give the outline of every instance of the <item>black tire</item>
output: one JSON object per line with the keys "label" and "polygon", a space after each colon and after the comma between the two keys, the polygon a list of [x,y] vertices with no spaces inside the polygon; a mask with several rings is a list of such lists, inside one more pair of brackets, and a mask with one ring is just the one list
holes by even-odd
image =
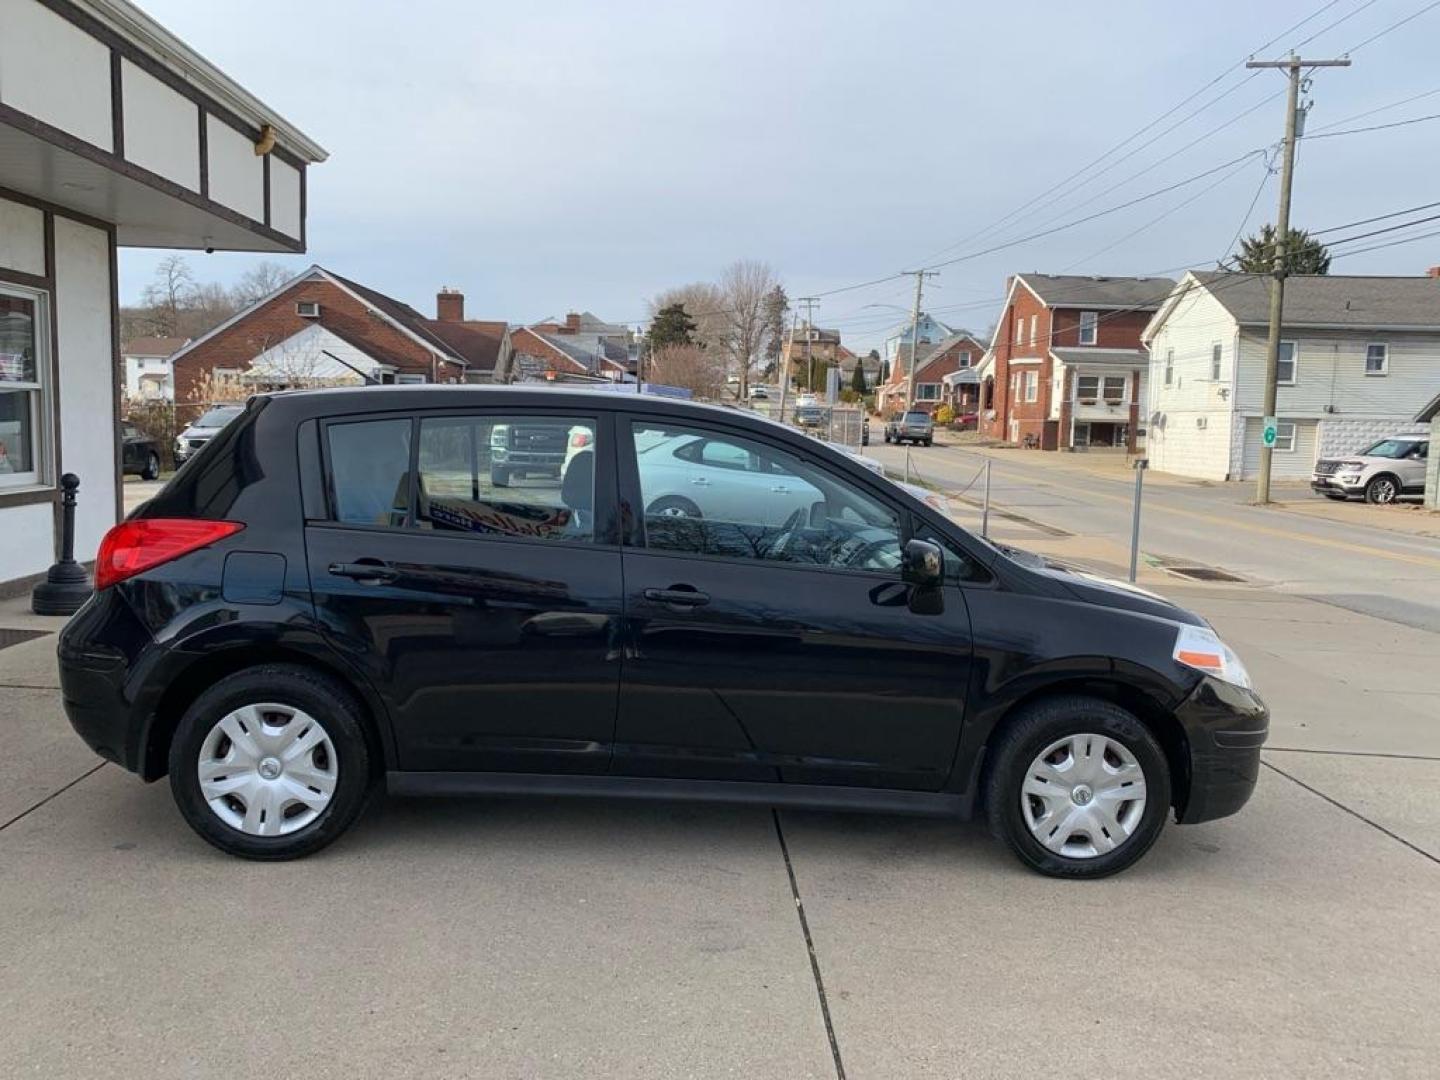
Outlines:
{"label": "black tire", "polygon": [[647,516],[665,516],[686,517],[696,519],[702,519],[703,515],[698,506],[690,500],[681,496],[666,496],[655,500],[646,509]]}
{"label": "black tire", "polygon": [[[1171,776],[1165,753],[1149,730],[1129,712],[1104,700],[1081,696],[1063,696],[1036,701],[1009,719],[988,752],[988,763],[984,797],[990,828],[1029,867],[1047,876],[1074,879],[1102,878],[1125,869],[1144,855],[1161,833],[1169,813],[1171,798]],[[1083,733],[1103,735],[1119,743],[1133,755],[1143,772],[1146,789],[1145,807],[1131,835],[1112,851],[1083,858],[1068,857],[1049,850],[1033,835],[1022,811],[1021,789],[1031,764],[1046,747],[1065,736]]]}
{"label": "black tire", "polygon": [[1389,474],[1380,474],[1370,480],[1366,485],[1364,495],[1366,503],[1377,505],[1389,505],[1398,500],[1401,492],[1401,485],[1397,478]]}
{"label": "black tire", "polygon": [[499,487],[506,487],[510,485],[511,479],[511,473],[509,469],[501,467],[492,466],[490,470],[490,478],[492,486]]}
{"label": "black tire", "polygon": [[[334,678],[298,665],[267,664],[240,671],[214,684],[192,703],[181,719],[170,746],[168,765],[172,794],[187,824],[204,839],[226,853],[249,859],[271,861],[288,860],[312,854],[334,841],[359,817],[376,786],[376,763],[367,740],[361,709],[345,686]],[[273,837],[252,835],[222,820],[202,796],[197,767],[203,744],[216,722],[245,704],[274,703],[302,709],[321,724],[335,750],[335,789],[328,803],[313,821],[291,833]]]}
{"label": "black tire", "polygon": [[926,447],[932,446],[933,442],[933,438],[928,438],[923,441],[923,445]]}
{"label": "black tire", "polygon": [[152,481],[158,479],[161,469],[161,465],[158,455],[152,451],[147,456],[145,466],[141,473],[142,480]]}

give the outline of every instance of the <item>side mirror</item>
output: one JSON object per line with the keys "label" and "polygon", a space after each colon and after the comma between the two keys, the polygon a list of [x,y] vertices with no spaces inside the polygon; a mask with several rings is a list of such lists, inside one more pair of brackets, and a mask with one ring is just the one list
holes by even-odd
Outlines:
{"label": "side mirror", "polygon": [[902,577],[905,582],[922,587],[934,587],[940,585],[943,579],[943,553],[938,546],[925,540],[911,539],[904,546],[902,558]]}

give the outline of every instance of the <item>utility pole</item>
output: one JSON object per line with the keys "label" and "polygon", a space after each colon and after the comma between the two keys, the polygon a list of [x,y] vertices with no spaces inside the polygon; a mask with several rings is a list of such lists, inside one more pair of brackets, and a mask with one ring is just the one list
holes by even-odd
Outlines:
{"label": "utility pole", "polygon": [[820,301],[820,297],[799,297],[796,302],[806,304],[806,324],[805,355],[807,388],[810,392],[814,393],[814,375],[812,349],[812,333],[814,328],[813,317],[813,309]]}
{"label": "utility pole", "polygon": [[1292,52],[1287,59],[1274,61],[1247,61],[1247,69],[1284,69],[1289,80],[1282,170],[1276,227],[1273,278],[1271,286],[1264,397],[1264,423],[1256,497],[1257,504],[1269,503],[1274,436],[1271,424],[1276,416],[1277,402],[1278,360],[1283,318],[1286,248],[1288,234],[1302,68],[1349,67],[1350,59],[1303,60]]}
{"label": "utility pole", "polygon": [[794,338],[798,321],[798,310],[792,313],[792,324],[788,341],[782,351],[781,358],[782,362],[781,368],[779,422],[783,424],[785,420],[787,398],[789,390],[790,374],[793,357]]}
{"label": "utility pole", "polygon": [[916,290],[912,318],[912,330],[907,375],[905,412],[910,412],[913,406],[915,390],[914,379],[916,368],[916,356],[918,348],[918,328],[921,311],[924,278],[938,276],[938,271],[929,271],[923,270],[901,272],[916,276]]}

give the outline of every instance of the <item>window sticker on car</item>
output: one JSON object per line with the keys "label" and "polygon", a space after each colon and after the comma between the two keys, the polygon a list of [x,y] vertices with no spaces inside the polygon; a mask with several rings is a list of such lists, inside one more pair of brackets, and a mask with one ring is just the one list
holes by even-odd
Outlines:
{"label": "window sticker on car", "polygon": [[460,531],[538,538],[563,538],[567,533],[572,515],[570,509],[520,504],[496,504],[432,497],[428,500],[430,520],[437,525]]}

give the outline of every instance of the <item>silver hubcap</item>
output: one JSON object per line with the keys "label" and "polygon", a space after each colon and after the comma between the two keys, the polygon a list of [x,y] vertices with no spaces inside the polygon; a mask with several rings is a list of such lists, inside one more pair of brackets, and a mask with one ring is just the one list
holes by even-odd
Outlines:
{"label": "silver hubcap", "polygon": [[1118,741],[1099,734],[1081,733],[1057,740],[1037,755],[1027,770],[1020,794],[1022,815],[1033,836],[1051,852],[1069,858],[1091,858],[1113,851],[1130,838],[1142,819],[1146,802],[1145,773],[1132,753]]}
{"label": "silver hubcap", "polygon": [[213,812],[225,823],[245,833],[258,836],[288,835],[310,824],[324,811],[334,794],[339,772],[336,751],[324,727],[303,711],[289,705],[262,703],[242,707],[221,718],[210,730],[200,750],[197,769],[201,792]]}

